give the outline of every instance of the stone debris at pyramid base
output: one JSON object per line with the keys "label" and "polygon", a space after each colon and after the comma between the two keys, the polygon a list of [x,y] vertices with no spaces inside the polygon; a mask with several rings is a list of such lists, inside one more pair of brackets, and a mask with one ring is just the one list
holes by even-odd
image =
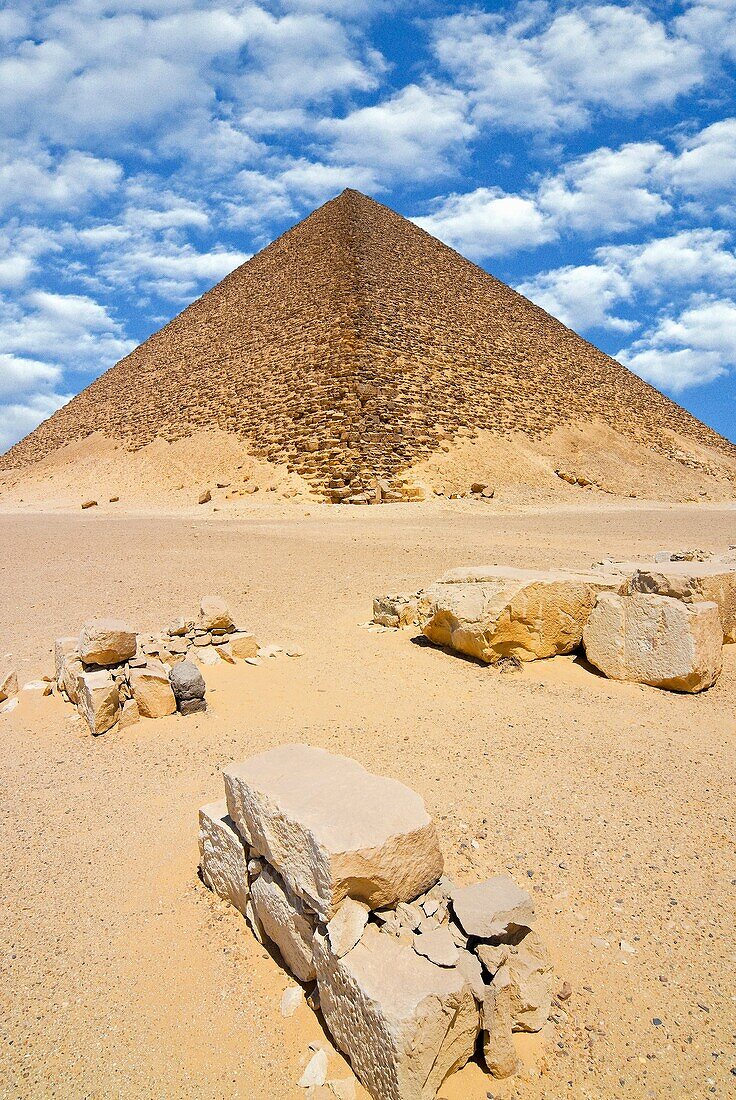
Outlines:
{"label": "stone debris at pyramid base", "polygon": [[[197,617],[179,617],[157,635],[139,633],[122,621],[106,618],[91,619],[84,624],[80,635],[58,638],[54,644],[55,666],[53,681],[60,696],[75,706],[94,736],[133,725],[141,718],[160,718],[177,713],[186,716],[206,711],[206,685],[199,666],[241,662],[259,664],[282,653],[300,655],[302,651],[295,647],[260,646],[253,633],[237,628],[225,600],[216,596],[204,596]],[[0,702],[13,683],[0,669]]]}
{"label": "stone debris at pyramid base", "polygon": [[607,560],[593,565],[589,573],[555,570],[540,571],[496,566],[453,569],[419,592],[374,597],[372,624],[383,629],[417,626],[431,643],[487,664],[501,667],[559,655],[578,653],[606,677],[683,693],[696,693],[710,688],[718,679],[722,665],[722,644],[736,641],[736,554],[708,555],[703,551],[660,552],[655,563]]}
{"label": "stone debris at pyramid base", "polygon": [[203,883],[242,914],[259,942],[276,947],[286,970],[307,986],[307,1002],[319,1008],[328,1032],[373,1100],[433,1100],[444,1079],[482,1051],[488,1073],[500,1078],[518,1070],[513,1033],[541,1031],[547,1022],[552,1002],[550,960],[540,938],[531,928],[535,917],[532,897],[505,876],[462,888],[445,876],[435,828],[418,795],[398,782],[372,775],[351,759],[304,745],[285,745],[225,769],[225,800],[208,804],[199,811],[200,872]]}

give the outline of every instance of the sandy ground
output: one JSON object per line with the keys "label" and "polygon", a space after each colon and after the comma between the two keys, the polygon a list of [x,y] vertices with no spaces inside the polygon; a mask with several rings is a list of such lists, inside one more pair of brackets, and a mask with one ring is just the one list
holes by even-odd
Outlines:
{"label": "sandy ground", "polygon": [[[53,637],[75,631],[92,612],[123,614],[143,630],[158,629],[208,591],[226,596],[239,622],[265,641],[300,645],[304,657],[205,670],[211,707],[205,716],[163,719],[92,740],[62,701],[26,692],[14,713],[0,716],[2,888],[0,900],[0,1095],[7,1097],[295,1098],[309,1043],[326,1037],[307,1006],[283,1020],[278,1003],[287,978],[234,912],[212,897],[197,880],[196,810],[221,792],[222,765],[278,743],[300,740],[343,752],[418,789],[437,818],[449,872],[465,882],[507,869],[534,890],[541,931],[552,949],[558,989],[567,979],[574,993],[528,1072],[502,1085],[470,1065],[439,1090],[445,1100],[548,1097],[727,1097],[736,1085],[733,820],[736,723],[736,645],[727,648],[719,684],[699,697],[683,697],[604,680],[570,657],[537,663],[505,675],[419,644],[410,631],[375,634],[363,628],[374,592],[417,588],[451,566],[482,563],[583,566],[607,553],[628,557],[675,545],[721,549],[736,541],[736,510],[725,506],[510,510],[459,502],[374,509],[262,504],[241,515],[7,514],[0,516],[0,600],[3,650],[12,651],[23,681],[50,671]],[[350,1068],[331,1051],[330,1078],[347,1078]]]}

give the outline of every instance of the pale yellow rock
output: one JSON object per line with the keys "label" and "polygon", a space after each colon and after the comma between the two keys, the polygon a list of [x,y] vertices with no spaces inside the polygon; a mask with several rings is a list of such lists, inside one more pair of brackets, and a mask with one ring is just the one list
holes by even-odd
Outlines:
{"label": "pale yellow rock", "polygon": [[327,934],[318,929],[313,940],[321,1009],[331,1035],[351,1063],[353,1069],[374,1100],[433,1100],[442,1081],[471,1057],[479,1030],[479,1013],[471,989],[458,969],[439,968],[393,937],[380,933],[375,925],[369,925],[357,946],[341,959],[332,952]]}
{"label": "pale yellow rock", "polygon": [[120,729],[127,728],[139,722],[140,718],[139,708],[137,702],[133,699],[127,699],[123,704],[120,719]]}
{"label": "pale yellow rock", "polygon": [[109,672],[105,670],[90,672],[83,672],[77,681],[78,699],[78,709],[87,722],[92,735],[97,735],[107,732],[120,718],[120,700],[118,688]]}
{"label": "pale yellow rock", "polygon": [[243,631],[232,634],[230,640],[230,646],[234,657],[241,659],[245,659],[249,657],[255,657],[258,653],[259,649],[259,645],[254,635],[247,632]]}
{"label": "pale yellow rock", "polygon": [[668,690],[691,693],[705,690],[714,683],[721,671],[723,634],[717,606],[713,603],[687,603],[667,597],[637,593],[627,596],[604,592],[598,600],[584,631],[585,652],[589,661],[609,678],[636,682]]}
{"label": "pale yellow rock", "polygon": [[54,646],[55,678],[57,682],[57,686],[61,687],[61,680],[66,659],[74,654],[78,656],[77,649],[78,638],[68,636],[56,639]]}
{"label": "pale yellow rock", "polygon": [[368,906],[364,903],[348,897],[343,902],[339,909],[326,926],[331,948],[337,957],[341,957],[354,948],[359,941],[367,924],[369,912]]}
{"label": "pale yellow rock", "polygon": [[486,987],[482,1012],[483,1044],[483,1053],[486,1066],[492,1076],[502,1079],[517,1073],[521,1067],[514,1045],[512,1035],[512,1000],[513,982],[507,967],[502,967],[497,973],[490,985]]}
{"label": "pale yellow rock", "polygon": [[539,1032],[546,1023],[550,1012],[552,996],[551,981],[551,963],[545,945],[537,934],[531,930],[519,944],[510,946],[505,964],[511,980],[510,1007],[513,1031]]}
{"label": "pale yellow rock", "polygon": [[80,678],[85,672],[83,663],[79,657],[75,647],[74,651],[62,655],[60,663],[60,672],[57,682],[58,688],[64,691],[72,703],[77,705],[79,701],[79,690]]}
{"label": "pale yellow rock", "polygon": [[305,745],[285,745],[223,770],[229,812],[247,843],[282,875],[291,889],[327,922],[347,895],[366,902],[371,908],[386,907],[418,896],[436,883],[442,872],[443,862],[435,827],[418,795],[399,782],[371,774],[354,760]]}
{"label": "pale yellow rock", "polygon": [[137,648],[137,635],[124,621],[110,618],[89,619],[84,625],[79,638],[78,647],[79,656],[85,665],[109,666],[121,663],[134,656]]}
{"label": "pale yellow rock", "polygon": [[2,665],[0,668],[0,702],[4,701],[18,694],[18,685],[17,672],[12,668]]}
{"label": "pale yellow rock", "polygon": [[228,606],[221,597],[213,596],[206,596],[201,599],[197,626],[208,631],[215,629],[229,630],[234,624]]}
{"label": "pale yellow rock", "polygon": [[599,592],[619,588],[623,579],[599,574],[577,574],[560,571],[550,572],[493,567],[449,571],[425,592],[429,608],[422,625],[423,634],[436,644],[445,646],[487,663],[511,656],[526,661],[572,652],[580,645],[583,629]]}
{"label": "pale yellow rock", "polygon": [[687,603],[712,602],[717,605],[723,631],[723,640],[727,643],[736,642],[736,568],[729,568],[721,562],[666,562],[655,567],[637,566],[626,590],[631,593],[648,593],[677,599]]}
{"label": "pale yellow rock", "polygon": [[268,864],[264,864],[261,872],[251,884],[251,898],[255,912],[265,933],[278,947],[288,969],[300,980],[306,982],[316,978],[311,944],[317,919],[306,910],[302,902],[289,888],[283,880]]}
{"label": "pale yellow rock", "polygon": [[166,670],[160,662],[150,661],[142,668],[130,668],[129,679],[131,694],[138,705],[141,716],[151,718],[160,718],[176,712],[176,702]]}
{"label": "pale yellow rock", "polygon": [[228,814],[225,799],[203,806],[199,811],[199,842],[200,864],[203,881],[216,895],[229,902],[245,916],[249,893],[247,865],[248,855],[247,850]]}

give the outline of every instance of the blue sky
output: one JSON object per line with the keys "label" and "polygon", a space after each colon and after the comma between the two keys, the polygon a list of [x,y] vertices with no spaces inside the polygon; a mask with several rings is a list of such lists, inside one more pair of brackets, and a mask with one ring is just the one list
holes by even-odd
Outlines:
{"label": "blue sky", "polygon": [[260,247],[348,185],[392,206],[527,295],[736,441],[736,108],[736,0],[696,0],[680,4],[443,3],[430,0],[292,0],[228,3],[187,0],[70,0],[59,4],[19,0],[0,11],[0,447],[6,448]]}

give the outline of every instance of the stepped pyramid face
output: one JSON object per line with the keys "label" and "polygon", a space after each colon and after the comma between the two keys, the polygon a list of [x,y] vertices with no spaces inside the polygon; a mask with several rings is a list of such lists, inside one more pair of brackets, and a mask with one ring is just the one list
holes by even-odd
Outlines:
{"label": "stepped pyramid face", "polygon": [[464,430],[486,429],[501,437],[517,433],[539,440],[563,424],[599,420],[661,454],[673,451],[671,432],[719,451],[732,462],[735,447],[539,308],[396,213],[350,189],[317,210],[230,275],[96,381],[0,459],[0,469],[23,466],[97,430],[135,450],[161,436],[172,442],[200,429],[221,428],[242,438],[255,455],[288,465],[319,491],[339,493],[343,484],[358,492],[379,480],[394,478]]}

